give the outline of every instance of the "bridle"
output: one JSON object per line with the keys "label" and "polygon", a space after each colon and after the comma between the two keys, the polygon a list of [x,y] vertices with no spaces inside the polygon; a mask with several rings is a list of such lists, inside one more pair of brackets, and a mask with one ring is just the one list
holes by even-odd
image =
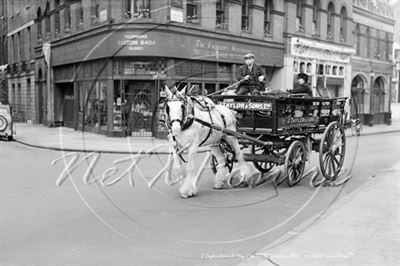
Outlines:
{"label": "bridle", "polygon": [[[166,121],[165,121],[167,128],[171,129],[173,123],[178,121],[181,127],[181,130],[184,130],[188,128],[193,122],[194,110],[194,106],[189,97],[185,96],[182,96],[176,93],[176,91],[175,91],[172,96],[165,101]],[[175,102],[177,101],[183,103],[181,104],[182,114],[181,119],[170,119],[170,112],[168,103],[171,102]],[[189,117],[188,114],[189,114],[193,115]]]}

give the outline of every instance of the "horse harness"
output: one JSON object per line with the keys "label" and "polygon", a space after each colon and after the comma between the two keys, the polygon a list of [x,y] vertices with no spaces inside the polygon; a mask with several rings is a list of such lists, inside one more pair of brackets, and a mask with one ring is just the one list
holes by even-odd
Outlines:
{"label": "horse harness", "polygon": [[[195,103],[200,106],[199,110],[208,112],[210,118],[211,124],[214,124],[211,112],[213,110],[217,111],[221,118],[225,128],[226,126],[226,121],[225,116],[212,106],[208,105],[207,101],[202,101],[197,98],[192,96],[193,97],[189,97],[189,101],[183,98],[178,99],[174,101],[182,101],[185,103],[182,107],[182,120],[177,119],[169,120],[169,112],[166,108],[168,117],[165,122],[168,129],[168,133],[172,135],[171,132],[172,122],[179,122],[181,126],[181,130],[183,131],[189,128],[193,124],[194,120],[194,104],[190,104],[190,101]],[[212,133],[213,130],[210,126],[208,133],[205,139],[200,143],[199,147],[203,145],[208,140]],[[175,150],[178,152],[179,150],[179,145],[174,135],[172,138],[175,143]],[[183,158],[180,151],[178,154],[181,159],[185,162]],[[187,105],[187,108],[184,108],[184,105]],[[189,112],[191,116],[186,115]],[[166,101],[167,108],[168,106]]]}

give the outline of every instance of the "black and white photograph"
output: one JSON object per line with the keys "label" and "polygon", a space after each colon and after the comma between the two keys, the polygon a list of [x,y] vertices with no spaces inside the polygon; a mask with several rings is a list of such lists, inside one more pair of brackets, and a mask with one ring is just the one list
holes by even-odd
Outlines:
{"label": "black and white photograph", "polygon": [[400,0],[0,0],[0,266],[396,266],[400,262]]}

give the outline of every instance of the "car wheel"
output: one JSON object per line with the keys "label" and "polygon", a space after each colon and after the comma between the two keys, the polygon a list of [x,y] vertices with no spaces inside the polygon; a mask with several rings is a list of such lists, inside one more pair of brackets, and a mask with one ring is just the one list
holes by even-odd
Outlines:
{"label": "car wheel", "polygon": [[8,123],[7,119],[4,116],[0,115],[0,132],[5,131],[7,129]]}

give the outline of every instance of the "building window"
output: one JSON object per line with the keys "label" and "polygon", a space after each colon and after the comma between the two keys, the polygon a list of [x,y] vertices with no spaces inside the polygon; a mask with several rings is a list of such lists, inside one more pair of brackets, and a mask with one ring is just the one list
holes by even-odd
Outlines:
{"label": "building window", "polygon": [[242,31],[249,32],[250,32],[250,14],[249,9],[250,5],[249,0],[242,0],[242,16],[241,27]]}
{"label": "building window", "polygon": [[314,35],[319,35],[320,33],[320,1],[318,0],[314,0],[313,5],[313,16],[312,33]]}
{"label": "building window", "polygon": [[44,11],[45,19],[45,40],[48,41],[50,40],[50,14],[49,16],[50,6],[48,1],[46,4],[45,13]]}
{"label": "building window", "polygon": [[390,60],[392,60],[393,44],[393,34],[389,33],[386,33],[386,60],[392,61]]}
{"label": "building window", "polygon": [[42,14],[40,6],[37,11],[37,38],[39,45],[42,41],[42,23],[41,18],[42,20]]}
{"label": "building window", "polygon": [[371,55],[371,36],[370,29],[368,26],[367,31],[367,43],[366,50],[367,48],[366,55],[368,59]]}
{"label": "building window", "polygon": [[187,0],[186,8],[187,12],[187,22],[190,23],[199,23],[198,10],[198,3],[197,5],[198,0]]}
{"label": "building window", "polygon": [[376,42],[375,51],[375,55],[374,55],[376,59],[380,59],[381,55],[381,32],[378,30],[376,30]]}
{"label": "building window", "polygon": [[361,35],[360,30],[360,26],[358,23],[355,28],[354,36],[356,41],[355,45],[356,45],[355,49],[357,57],[358,56],[360,56],[360,43],[361,39],[360,41]]}
{"label": "building window", "polygon": [[60,2],[61,1],[57,0],[55,2],[55,12],[54,16],[55,30],[55,38],[59,38],[60,36],[60,17],[59,10]]}
{"label": "building window", "polygon": [[91,24],[93,25],[98,24],[99,20],[99,5],[96,0],[92,0],[91,11]]}
{"label": "building window", "polygon": [[216,28],[219,29],[227,29],[228,27],[227,15],[225,1],[227,0],[217,0],[216,5]]}
{"label": "building window", "polygon": [[71,19],[70,6],[68,3],[65,9],[64,17],[65,25],[65,33],[67,34],[71,32]]}
{"label": "building window", "polygon": [[78,5],[76,11],[76,18],[77,16],[76,24],[76,28],[79,30],[83,30],[83,12],[82,1],[80,1],[76,4]]}
{"label": "building window", "polygon": [[125,0],[125,17],[128,18],[149,18],[151,17],[151,13],[150,0]]}
{"label": "building window", "polygon": [[264,32],[265,36],[271,36],[272,34],[272,17],[273,5],[272,0],[267,0],[265,1],[264,20]]}
{"label": "building window", "polygon": [[340,15],[340,40],[341,42],[345,42],[346,40],[347,26],[346,28],[347,19],[347,15],[346,8],[344,7],[342,7]]}
{"label": "building window", "polygon": [[330,2],[328,6],[327,26],[327,39],[328,39],[332,40],[334,37],[334,6],[332,2]]}
{"label": "building window", "polygon": [[304,24],[304,0],[300,0],[297,2],[296,13],[296,31],[303,32],[305,31]]}

